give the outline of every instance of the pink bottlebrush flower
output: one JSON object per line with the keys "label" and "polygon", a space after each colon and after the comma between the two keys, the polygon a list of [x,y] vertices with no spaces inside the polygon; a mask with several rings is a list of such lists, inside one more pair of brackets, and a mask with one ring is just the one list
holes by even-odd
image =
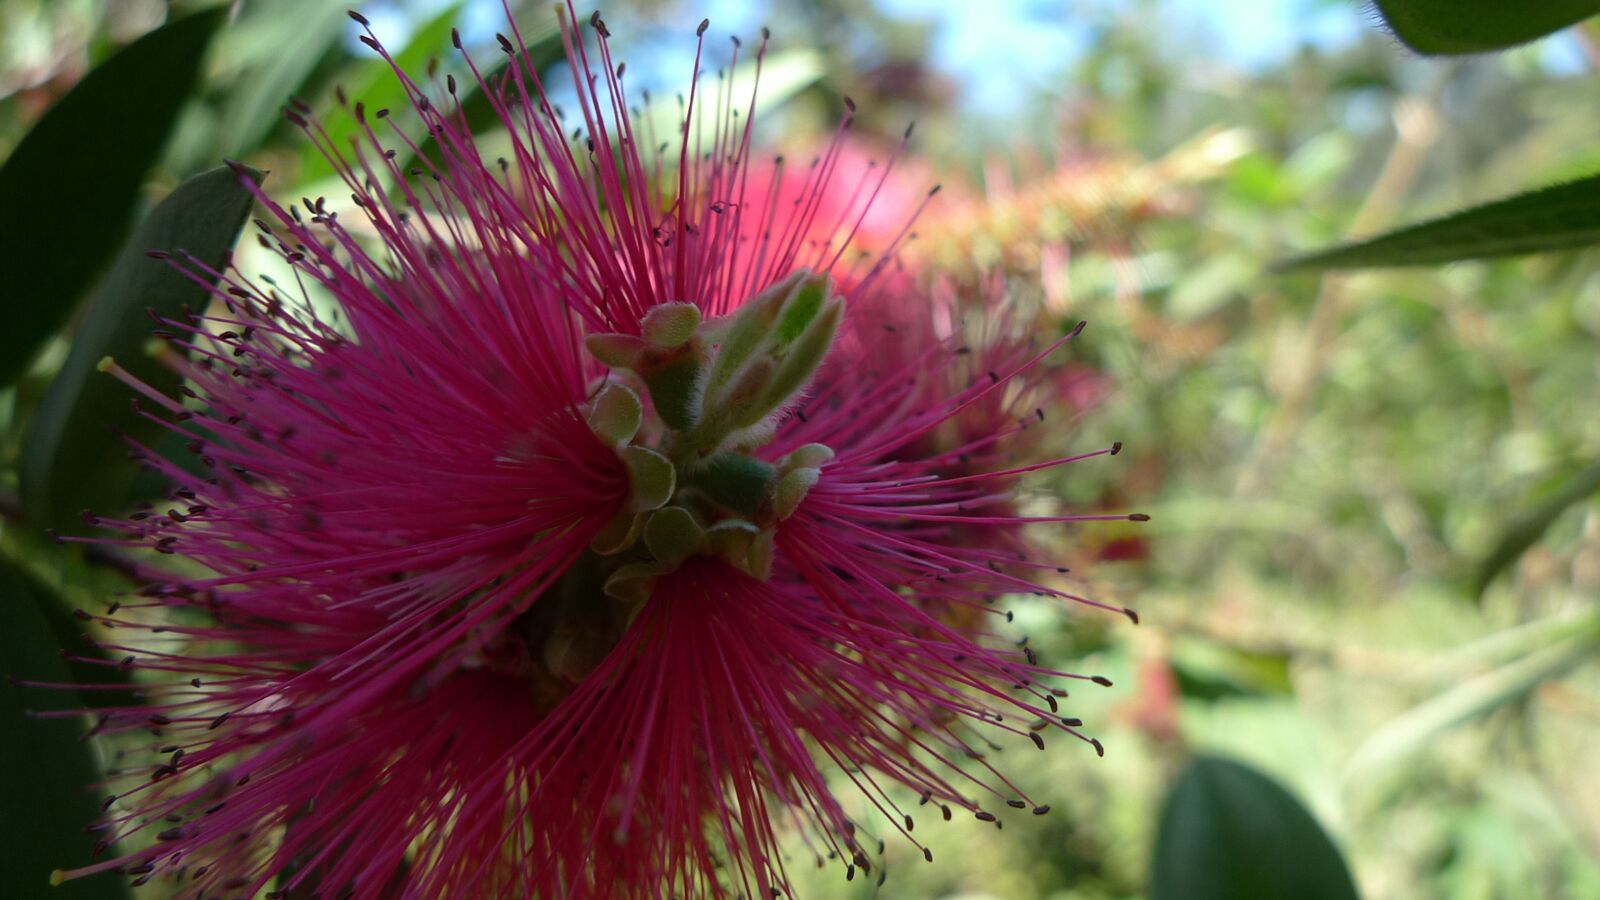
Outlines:
{"label": "pink bottlebrush flower", "polygon": [[[218,286],[212,308],[164,325],[187,383],[180,398],[159,395],[110,362],[106,367],[145,395],[146,413],[190,440],[200,473],[153,458],[174,485],[168,502],[101,524],[122,534],[99,542],[155,550],[147,588],[102,616],[110,648],[145,675],[144,704],[110,712],[95,727],[126,747],[108,781],[100,848],[114,857],[63,878],[113,869],[141,883],[164,877],[175,896],[586,897],[785,895],[794,854],[835,858],[848,876],[875,867],[868,835],[892,830],[917,843],[898,785],[942,816],[1046,809],[985,759],[992,741],[1040,746],[1055,732],[1101,747],[1059,710],[1060,684],[1092,678],[1052,670],[995,625],[994,597],[1015,591],[1091,603],[1060,590],[1054,566],[1025,556],[1027,524],[1136,516],[1021,517],[1010,502],[1020,476],[1115,450],[1044,459],[1020,435],[1044,414],[1037,365],[1064,342],[992,341],[976,351],[917,317],[910,280],[887,277],[897,239],[867,259],[846,251],[862,206],[824,215],[839,159],[837,138],[812,169],[800,203],[776,202],[751,147],[751,112],[698,88],[687,95],[688,116],[711,106],[714,122],[663,151],[640,127],[598,16],[590,42],[570,6],[562,23],[577,109],[556,110],[535,73],[513,64],[505,80],[484,84],[511,136],[512,156],[484,162],[456,105],[404,81],[443,158],[410,182],[399,169],[412,141],[357,104],[366,141],[350,156],[301,109],[289,114],[333,159],[376,242],[364,241],[320,198],[287,209],[258,194],[271,213],[258,238],[293,266],[298,285],[264,283],[236,270],[191,273]],[[849,778],[888,819],[853,822],[829,784]],[[842,189],[870,197],[882,172]],[[337,311],[321,314],[311,294],[333,298]]]}

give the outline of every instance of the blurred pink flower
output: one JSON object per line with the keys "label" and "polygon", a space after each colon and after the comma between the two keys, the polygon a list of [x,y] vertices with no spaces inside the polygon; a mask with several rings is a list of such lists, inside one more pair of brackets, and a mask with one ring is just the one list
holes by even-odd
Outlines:
{"label": "blurred pink flower", "polygon": [[[1025,524],[1138,516],[1022,517],[1009,500],[1022,474],[1113,452],[1044,459],[1019,436],[1045,416],[1038,362],[1066,341],[995,340],[975,349],[920,305],[912,282],[887,268],[916,205],[897,203],[901,228],[866,227],[867,206],[830,200],[849,152],[836,137],[790,202],[786,178],[752,159],[749,111],[719,119],[712,144],[647,153],[597,16],[588,43],[570,6],[562,24],[578,108],[555,110],[536,74],[514,65],[506,85],[485,85],[512,137],[512,158],[485,164],[457,108],[405,82],[445,161],[408,184],[399,170],[407,139],[358,106],[368,140],[353,158],[324,142],[379,241],[369,249],[320,198],[286,209],[260,194],[273,218],[259,237],[338,308],[324,316],[303,292],[222,271],[214,309],[164,325],[190,384],[177,399],[156,394],[113,365],[199,458],[201,475],[156,459],[174,485],[170,503],[100,523],[124,535],[110,542],[172,555],[138,598],[95,618],[125,637],[109,645],[147,676],[145,705],[115,710],[96,726],[139,748],[113,772],[99,837],[122,855],[63,877],[114,869],[141,883],[164,876],[177,897],[320,891],[323,896],[780,896],[790,891],[783,832],[854,874],[871,869],[878,821],[854,822],[829,787],[830,772],[852,780],[905,841],[919,843],[891,785],[904,785],[941,814],[1048,809],[986,761],[991,740],[1043,745],[1053,731],[1101,747],[1058,711],[1063,679],[1106,680],[1056,671],[985,624],[996,595],[1017,592],[1089,602],[1042,582],[1054,565],[1026,558]],[[317,141],[324,133],[302,110],[290,114]],[[849,243],[870,233],[874,253],[858,258]],[[952,626],[947,609],[968,610],[973,627]],[[848,189],[879,192],[881,173]],[[708,100],[692,90],[690,116]]]}

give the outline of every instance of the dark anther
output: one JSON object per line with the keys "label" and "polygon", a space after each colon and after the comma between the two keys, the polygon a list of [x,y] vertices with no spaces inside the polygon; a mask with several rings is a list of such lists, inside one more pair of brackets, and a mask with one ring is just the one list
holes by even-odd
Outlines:
{"label": "dark anther", "polygon": [[1128,521],[1139,522],[1145,522],[1150,520],[1150,516],[1148,514],[1138,513],[1128,515]]}
{"label": "dark anther", "polygon": [[1095,683],[1102,686],[1109,687],[1114,683],[1108,678],[1104,676],[1096,675],[1091,680]]}
{"label": "dark anther", "polygon": [[1063,717],[1061,720],[1062,725],[1070,728],[1075,727],[1080,727],[1084,724],[1082,718],[1070,717]]}
{"label": "dark anther", "polygon": [[1045,750],[1045,742],[1041,735],[1035,732],[1029,732],[1028,735],[1036,747],[1040,750]]}
{"label": "dark anther", "polygon": [[995,815],[986,811],[981,811],[975,812],[975,816],[978,820],[986,822],[994,822],[997,820]]}
{"label": "dark anther", "polygon": [[1091,738],[1090,741],[1091,745],[1095,748],[1098,756],[1103,758],[1105,753],[1104,748],[1098,738]]}
{"label": "dark anther", "polygon": [[1032,813],[1035,815],[1043,815],[1049,812],[1051,807],[1048,805],[1041,805],[1033,807]]}
{"label": "dark anther", "polygon": [[1007,801],[1007,805],[1015,809],[1026,809],[1028,804],[1021,800],[1012,799]]}
{"label": "dark anther", "polygon": [[707,18],[702,20],[697,28],[696,33],[697,37],[701,37],[709,27],[709,19]]}

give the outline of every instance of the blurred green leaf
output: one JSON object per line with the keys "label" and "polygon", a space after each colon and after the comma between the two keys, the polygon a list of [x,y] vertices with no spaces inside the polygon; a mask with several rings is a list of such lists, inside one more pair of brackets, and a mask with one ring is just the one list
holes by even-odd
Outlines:
{"label": "blurred green leaf", "polygon": [[[159,390],[170,394],[177,386],[177,375],[144,350],[154,325],[145,314],[148,307],[167,317],[179,317],[184,307],[204,308],[207,291],[165,262],[148,258],[147,250],[181,251],[214,268],[221,268],[254,201],[236,173],[225,166],[190,178],[158,205],[134,233],[98,289],[65,363],[52,383],[25,439],[21,462],[23,504],[36,522],[65,530],[82,530],[77,513],[86,507],[112,511],[126,503],[128,485],[139,465],[127,458],[128,447],[116,437],[119,432],[143,440],[159,436],[162,430],[130,410],[131,391],[117,380],[95,369],[102,357],[113,356],[122,367]],[[245,170],[259,184],[260,172]]]}
{"label": "blurred green leaf", "polygon": [[[88,792],[99,774],[88,745],[79,738],[85,729],[75,718],[33,719],[27,713],[76,709],[81,706],[78,692],[0,684],[0,771],[7,773],[0,785],[0,887],[0,896],[98,899],[127,897],[124,882],[110,875],[72,881],[53,889],[48,885],[52,871],[90,864],[92,843],[82,830],[98,815],[98,801]],[[0,670],[17,678],[50,682],[70,682],[70,671],[57,652],[63,647],[46,611],[64,608],[58,598],[9,560],[0,558]]]}
{"label": "blurred green leaf", "polygon": [[[547,24],[522,33],[526,53],[519,51],[515,59],[523,69],[525,83],[528,72],[539,73],[565,58],[563,44],[554,20]],[[457,97],[464,117],[471,132],[478,134],[500,122],[490,95],[473,79],[460,84]],[[510,72],[513,59],[508,57],[485,73],[484,82],[492,90],[503,90],[507,95],[515,96],[516,82],[505,85],[504,80]],[[417,166],[422,156],[439,163],[441,157],[435,135],[428,134],[417,144],[420,154],[410,157],[401,172]],[[402,92],[400,104],[409,104]]]}
{"label": "blurred green leaf", "polygon": [[[381,58],[363,59],[343,82],[349,100],[363,102],[369,111],[387,108],[398,111],[410,105],[403,85],[394,75],[389,63]],[[419,26],[412,34],[406,46],[393,54],[397,66],[405,73],[421,72],[429,59],[449,47],[451,31],[465,2],[458,0],[444,8],[438,15]],[[336,107],[320,114],[329,144],[343,153],[350,145],[351,139],[361,134],[363,130],[350,109]],[[303,183],[313,183],[334,175],[334,169],[317,145],[307,142],[301,152],[299,180]]]}
{"label": "blurred green leaf", "polygon": [[1359,268],[1430,265],[1460,260],[1536,253],[1582,247],[1600,242],[1600,175],[1556,185],[1464,210],[1369,239],[1278,261],[1276,269],[1317,268]]}
{"label": "blurred green leaf", "polygon": [[1545,647],[1479,676],[1459,683],[1391,720],[1366,739],[1351,757],[1346,769],[1346,781],[1370,789],[1393,779],[1401,769],[1400,763],[1427,748],[1445,731],[1520,699],[1546,681],[1558,676],[1600,652],[1600,616],[1590,616],[1576,627],[1557,633]]}
{"label": "blurred green leaf", "polygon": [[1455,55],[1479,53],[1503,49],[1534,40],[1600,13],[1600,0],[1541,0],[1531,3],[1513,3],[1502,0],[1376,0],[1375,6],[1396,37],[1417,52],[1430,55]]}
{"label": "blurred green leaf", "polygon": [[323,0],[280,0],[272,4],[250,4],[245,18],[232,29],[234,34],[258,47],[272,48],[260,63],[244,72],[224,103],[220,132],[220,151],[224,157],[241,157],[257,148],[281,119],[280,111],[291,96],[301,90],[317,65],[335,48],[341,33],[341,23],[348,24],[345,4]]}
{"label": "blurred green leaf", "polygon": [[1159,828],[1152,869],[1150,892],[1151,900],[1237,900],[1244,897],[1265,900],[1353,900],[1358,894],[1340,853],[1310,813],[1280,785],[1258,771],[1230,760],[1199,756],[1180,775],[1166,801]]}
{"label": "blurred green leaf", "polygon": [[[803,48],[767,54],[759,66],[759,84],[757,80],[757,59],[746,59],[725,76],[702,77],[696,108],[695,139],[709,149],[719,120],[713,113],[717,102],[715,98],[725,92],[731,99],[731,108],[741,110],[741,119],[756,94],[757,116],[771,116],[775,110],[820,79],[826,71],[824,56],[818,50]],[[654,134],[656,141],[677,141],[682,124],[682,111],[675,103],[657,102],[649,112],[653,130],[647,129],[645,135]],[[731,78],[731,84],[724,85],[723,77]],[[691,150],[697,145],[691,141]]]}
{"label": "blurred green leaf", "polygon": [[1561,488],[1539,505],[1513,519],[1492,550],[1479,566],[1474,578],[1472,590],[1473,596],[1481,598],[1488,585],[1539,539],[1556,519],[1569,507],[1600,491],[1600,462],[1596,462],[1572,475]]}
{"label": "blurred green leaf", "polygon": [[40,346],[67,320],[84,290],[110,256],[134,209],[145,173],[156,160],[194,84],[206,46],[226,13],[214,8],[174,21],[139,39],[90,72],[31,129],[0,170],[0,275],[9,295],[6,327],[0,330],[0,386],[13,382],[26,368]]}
{"label": "blurred green leaf", "polygon": [[1189,639],[1175,643],[1171,661],[1182,695],[1196,699],[1211,700],[1232,696],[1290,696],[1293,692],[1288,655],[1284,653],[1256,651],[1215,642]]}

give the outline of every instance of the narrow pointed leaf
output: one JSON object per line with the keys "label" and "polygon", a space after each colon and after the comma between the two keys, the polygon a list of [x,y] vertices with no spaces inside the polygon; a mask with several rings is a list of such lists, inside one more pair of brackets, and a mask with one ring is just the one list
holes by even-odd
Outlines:
{"label": "narrow pointed leaf", "polygon": [[1151,900],[1236,900],[1240,898],[1295,898],[1299,900],[1355,900],[1358,896],[1350,874],[1338,850],[1308,810],[1274,780],[1249,767],[1226,759],[1197,757],[1179,777],[1164,805],[1155,850],[1150,890]]}
{"label": "narrow pointed leaf", "polygon": [[1514,3],[1503,0],[1376,0],[1375,7],[1396,37],[1413,50],[1426,55],[1456,55],[1480,53],[1504,49],[1534,40],[1600,13],[1600,0],[1541,0],[1531,3]]}
{"label": "narrow pointed leaf", "polygon": [[[113,356],[122,367],[158,389],[169,392],[177,387],[177,376],[146,350],[154,324],[147,317],[146,308],[177,318],[184,306],[203,309],[208,292],[163,261],[148,258],[147,250],[182,251],[212,267],[219,267],[232,247],[254,201],[233,170],[223,167],[190,178],[159,204],[133,234],[97,290],[68,357],[52,383],[25,437],[21,463],[22,496],[27,512],[36,522],[63,530],[84,531],[77,517],[83,508],[112,513],[130,500],[129,487],[139,469],[118,433],[147,442],[164,434],[161,429],[131,411],[132,390],[95,367],[103,357]],[[248,175],[259,182],[260,174],[250,170]]]}
{"label": "narrow pointed leaf", "polygon": [[195,83],[206,47],[227,12],[218,7],[171,22],[135,41],[89,73],[33,126],[0,170],[0,276],[8,295],[5,327],[0,329],[0,386],[13,382],[27,367],[45,341],[60,328],[114,249],[134,210],[146,171],[155,163]]}
{"label": "narrow pointed leaf", "polygon": [[249,31],[251,39],[276,49],[267,58],[243,73],[225,103],[219,137],[219,151],[226,157],[241,157],[259,147],[282,118],[281,111],[289,97],[302,92],[316,67],[334,50],[345,26],[350,24],[343,4],[317,0],[282,0],[271,5],[247,4],[245,20],[229,31],[238,34]]}
{"label": "narrow pointed leaf", "polygon": [[1553,636],[1548,645],[1483,674],[1462,681],[1428,699],[1386,723],[1365,740],[1352,755],[1346,769],[1346,782],[1369,793],[1394,783],[1408,771],[1404,764],[1418,757],[1449,730],[1519,700],[1543,684],[1600,654],[1600,622],[1592,618],[1574,623],[1573,628]]}
{"label": "narrow pointed leaf", "polygon": [[1456,212],[1437,219],[1395,230],[1377,237],[1287,259],[1276,264],[1276,269],[1342,269],[1430,265],[1469,259],[1512,256],[1585,247],[1600,243],[1600,174]]}
{"label": "narrow pointed leaf", "polygon": [[[389,65],[382,58],[363,58],[355,67],[337,80],[344,88],[352,104],[360,100],[370,112],[386,108],[399,111],[410,105],[403,84],[395,78]],[[395,62],[401,70],[413,75],[423,72],[427,60],[452,52],[450,41],[451,30],[461,19],[463,0],[455,0],[415,30],[404,48],[394,52]],[[349,151],[351,139],[363,134],[352,110],[334,107],[318,113],[330,144],[342,153]],[[307,142],[301,150],[299,178],[302,183],[313,183],[335,175],[334,168],[317,146]],[[342,5],[332,4],[343,17]]]}
{"label": "narrow pointed leaf", "polygon": [[[49,710],[74,710],[82,704],[75,691],[26,688],[0,680],[0,766],[7,775],[0,784],[0,886],[0,897],[57,897],[63,900],[109,900],[128,896],[122,880],[112,876],[71,881],[53,889],[48,885],[52,871],[90,864],[93,840],[82,831],[98,814],[98,802],[88,788],[100,776],[87,744],[80,740],[85,725],[73,718],[41,719],[29,715]],[[62,607],[60,599],[11,561],[0,559],[0,671],[19,679],[56,682],[71,681],[69,667],[57,654],[63,646],[49,619],[49,610]]]}
{"label": "narrow pointed leaf", "polygon": [[1513,519],[1494,547],[1479,567],[1475,575],[1472,592],[1475,597],[1480,597],[1489,584],[1538,540],[1550,526],[1566,509],[1600,491],[1600,462],[1596,462],[1574,474],[1559,490],[1537,506]]}
{"label": "narrow pointed leaf", "polygon": [[[532,94],[533,88],[527,73],[539,73],[566,58],[558,30],[553,23],[548,25],[524,31],[522,36],[526,44],[526,53],[518,52],[516,61],[522,69],[522,82]],[[461,112],[471,132],[475,134],[487,131],[501,122],[492,99],[475,81],[464,82],[458,94]],[[475,54],[474,59],[485,76],[484,81],[492,91],[500,92],[499,96],[514,98],[518,97],[516,77],[511,75],[512,59],[502,56],[496,64],[488,54]],[[443,160],[436,136],[428,134],[423,136],[418,145],[422,155],[437,163]],[[413,156],[406,161],[402,172],[418,165],[419,157]]]}

